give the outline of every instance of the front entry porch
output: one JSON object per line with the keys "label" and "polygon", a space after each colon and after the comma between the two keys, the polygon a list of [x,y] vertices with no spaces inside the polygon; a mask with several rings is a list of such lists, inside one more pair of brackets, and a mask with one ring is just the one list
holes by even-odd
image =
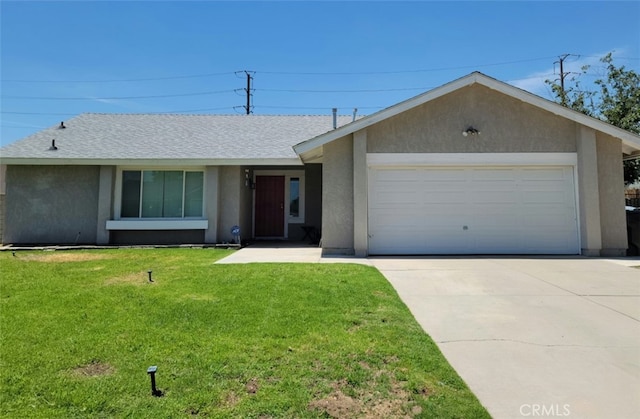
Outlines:
{"label": "front entry porch", "polygon": [[320,164],[312,164],[302,167],[290,168],[286,167],[265,169],[258,167],[246,169],[247,183],[252,189],[251,211],[252,217],[252,225],[251,238],[255,240],[276,240],[295,241],[318,244],[320,240],[322,179],[322,169]]}

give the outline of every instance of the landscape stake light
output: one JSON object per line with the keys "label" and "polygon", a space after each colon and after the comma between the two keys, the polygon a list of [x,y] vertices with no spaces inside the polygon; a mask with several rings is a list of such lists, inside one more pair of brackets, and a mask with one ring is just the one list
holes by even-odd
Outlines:
{"label": "landscape stake light", "polygon": [[148,367],[147,372],[150,376],[151,380],[151,385],[152,395],[158,397],[162,395],[162,393],[161,392],[157,390],[156,386],[155,375],[157,371],[157,366],[152,366]]}
{"label": "landscape stake light", "polygon": [[152,270],[148,270],[148,278],[149,282],[154,282],[152,278]]}

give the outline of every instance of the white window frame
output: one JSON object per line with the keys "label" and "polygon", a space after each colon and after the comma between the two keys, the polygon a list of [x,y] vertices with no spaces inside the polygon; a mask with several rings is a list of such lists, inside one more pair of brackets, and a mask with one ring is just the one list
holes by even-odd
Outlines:
{"label": "white window frame", "polygon": [[[111,230],[165,230],[188,229],[204,229],[208,228],[208,221],[205,216],[206,212],[206,171],[204,166],[184,167],[177,167],[155,166],[149,167],[123,166],[117,168],[114,191],[113,220],[107,221],[106,229]],[[121,217],[122,193],[122,179],[124,171],[168,171],[199,172],[203,172],[203,201],[202,216],[196,217]],[[183,195],[184,193],[184,183],[187,177],[183,175]],[[183,200],[183,214],[184,212],[184,198]]]}

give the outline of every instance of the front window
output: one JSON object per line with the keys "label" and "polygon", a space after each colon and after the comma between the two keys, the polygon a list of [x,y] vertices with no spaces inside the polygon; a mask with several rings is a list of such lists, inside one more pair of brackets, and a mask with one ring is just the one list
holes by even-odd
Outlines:
{"label": "front window", "polygon": [[122,189],[121,218],[170,218],[203,217],[203,172],[172,170],[167,171],[159,170],[123,170],[122,175]]}

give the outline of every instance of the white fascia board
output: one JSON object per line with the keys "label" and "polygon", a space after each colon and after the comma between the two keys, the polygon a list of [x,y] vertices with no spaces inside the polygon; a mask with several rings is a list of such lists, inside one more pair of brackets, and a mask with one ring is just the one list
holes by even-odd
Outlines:
{"label": "white fascia board", "polygon": [[367,163],[369,167],[392,166],[513,166],[525,165],[530,166],[577,166],[577,153],[367,153]]}
{"label": "white fascia board", "polygon": [[132,220],[108,220],[106,223],[106,229],[109,230],[197,230],[208,229],[208,220],[187,220],[183,219],[175,220],[145,220],[136,219]]}
{"label": "white fascia board", "polygon": [[319,147],[313,149],[307,152],[300,154],[300,157],[302,161],[306,163],[321,162],[323,155],[323,146],[319,146]]}
{"label": "white fascia board", "polygon": [[148,166],[178,167],[201,166],[236,166],[240,165],[271,166],[277,165],[288,166],[302,166],[303,164],[300,158],[280,158],[248,159],[88,159],[66,158],[21,158],[10,157],[1,159],[1,164],[6,165],[94,165],[135,166],[135,167]]}

